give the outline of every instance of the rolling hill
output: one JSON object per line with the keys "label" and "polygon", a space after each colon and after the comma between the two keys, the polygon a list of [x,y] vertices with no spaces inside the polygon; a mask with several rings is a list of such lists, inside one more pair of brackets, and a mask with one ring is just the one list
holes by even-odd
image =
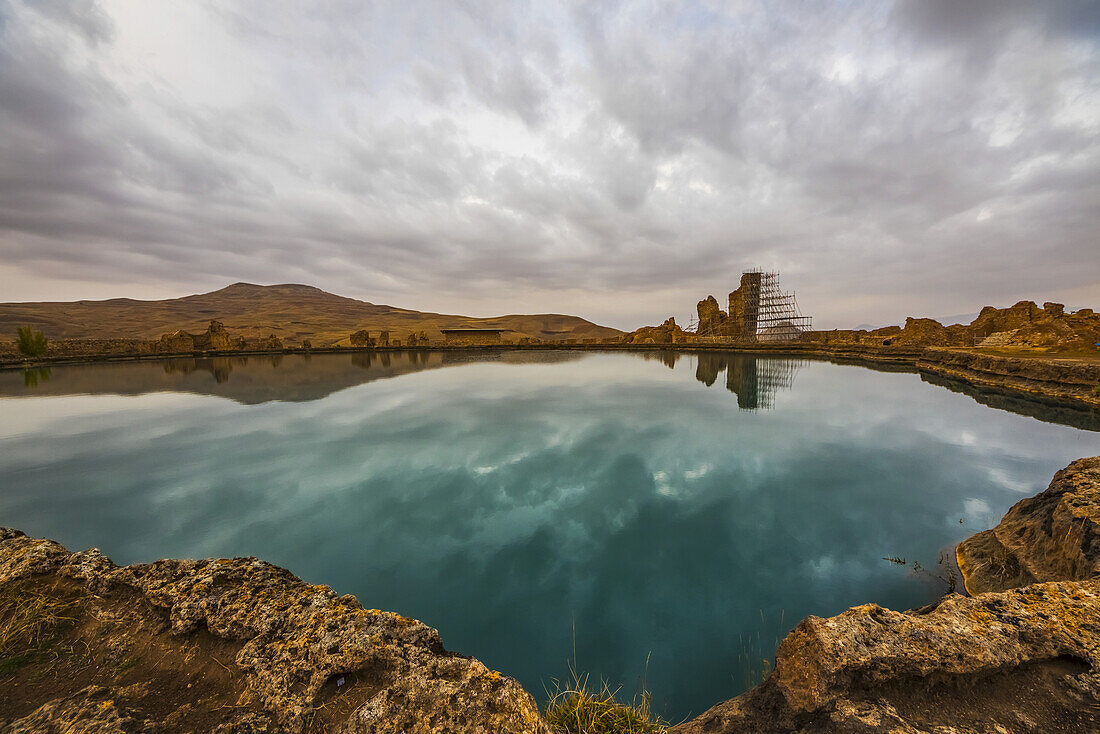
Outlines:
{"label": "rolling hill", "polygon": [[264,286],[238,282],[220,290],[173,299],[146,301],[123,298],[97,301],[0,303],[0,337],[13,340],[17,329],[26,325],[42,331],[51,339],[84,338],[123,338],[156,339],[162,334],[180,329],[201,333],[212,319],[221,321],[231,333],[252,339],[274,333],[291,346],[309,338],[315,346],[330,344],[348,345],[348,335],[357,330],[389,330],[393,338],[404,339],[412,332],[425,331],[433,341],[441,339],[440,329],[470,327],[508,329],[505,338],[533,337],[545,340],[603,338],[618,335],[621,331],[592,323],[579,317],[559,314],[517,314],[488,318],[420,312],[338,296],[311,286],[292,284]]}

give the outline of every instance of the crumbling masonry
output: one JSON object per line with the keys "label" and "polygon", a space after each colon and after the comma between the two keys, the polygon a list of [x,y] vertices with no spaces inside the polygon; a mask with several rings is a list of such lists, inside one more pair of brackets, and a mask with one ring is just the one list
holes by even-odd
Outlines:
{"label": "crumbling masonry", "polygon": [[723,312],[712,295],[697,304],[698,320],[693,324],[697,337],[726,341],[797,341],[802,333],[811,329],[811,318],[800,313],[794,294],[781,291],[777,273],[754,269],[743,272],[739,288],[728,295],[728,312]]}

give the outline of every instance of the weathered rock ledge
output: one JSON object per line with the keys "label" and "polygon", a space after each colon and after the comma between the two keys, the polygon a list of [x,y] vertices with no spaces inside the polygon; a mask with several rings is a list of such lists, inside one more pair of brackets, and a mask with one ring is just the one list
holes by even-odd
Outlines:
{"label": "weathered rock ledge", "polygon": [[973,536],[957,546],[956,557],[968,591],[973,594],[1009,589],[1038,581],[1051,579],[1084,580],[1100,577],[1100,456],[1077,460],[1056,474],[1046,491],[1015,504],[996,527]]}
{"label": "weathered rock ledge", "polygon": [[964,350],[942,349],[926,349],[918,359],[915,366],[922,372],[952,377],[975,385],[1035,394],[1057,399],[1078,401],[1100,407],[1100,363],[1061,359],[1055,357],[1009,357],[985,354]]}
{"label": "weathered rock ledge", "polygon": [[927,608],[898,613],[873,604],[854,607],[833,618],[807,617],[780,643],[774,672],[763,684],[670,730],[670,734],[738,734],[754,732],[874,733],[1100,732],[1100,533],[1100,457],[1078,460],[1056,475],[1048,490],[1013,507],[999,526],[960,544],[957,556],[969,591],[989,591],[970,597],[953,594]]}
{"label": "weathered rock ledge", "polygon": [[166,732],[170,731],[265,732],[335,731],[347,733],[548,733],[533,698],[514,680],[490,670],[477,660],[445,651],[436,629],[394,613],[363,608],[352,596],[339,596],[328,587],[308,585],[287,571],[257,559],[171,560],[119,568],[95,549],[73,554],[53,541],[29,538],[17,531],[0,529],[0,590],[9,599],[58,599],[70,623],[51,644],[67,651],[63,658],[45,650],[45,661],[69,666],[45,688],[35,686],[36,676],[0,688],[0,732]]}

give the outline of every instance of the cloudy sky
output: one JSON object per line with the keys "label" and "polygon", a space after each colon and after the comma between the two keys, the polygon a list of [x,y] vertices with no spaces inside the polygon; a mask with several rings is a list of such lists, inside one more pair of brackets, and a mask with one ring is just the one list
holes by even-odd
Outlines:
{"label": "cloudy sky", "polygon": [[895,2],[561,2],[409,0],[390,2],[155,2],[151,0],[0,0],[0,301],[180,296],[236,282],[300,282],[378,303],[472,315],[559,310],[628,329],[675,315],[683,322],[707,292],[723,297],[750,265],[774,268],[821,328],[893,322],[909,314],[947,316],[1027,298],[1100,308],[1100,3],[926,0]]}

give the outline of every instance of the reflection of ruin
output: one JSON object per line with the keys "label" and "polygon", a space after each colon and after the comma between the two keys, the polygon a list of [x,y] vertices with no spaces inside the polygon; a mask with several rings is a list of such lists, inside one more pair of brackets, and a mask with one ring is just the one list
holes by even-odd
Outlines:
{"label": "reflection of ruin", "polygon": [[647,360],[654,360],[659,361],[669,368],[674,369],[681,356],[679,352],[667,350],[652,352],[642,352],[637,355]]}
{"label": "reflection of ruin", "polygon": [[[234,365],[241,366],[248,364],[249,357],[217,357],[213,358],[171,358],[163,361],[163,368],[166,374],[188,374],[198,371],[206,371],[213,375],[216,382],[220,384],[228,381]],[[279,361],[271,359],[271,364],[277,367],[283,355],[278,355]]]}
{"label": "reflection of ruin", "polygon": [[713,385],[722,369],[726,371],[726,388],[737,395],[739,408],[746,410],[773,409],[776,391],[791,389],[795,374],[806,361],[788,358],[761,357],[750,355],[711,353],[699,353],[696,378],[708,386]]}

